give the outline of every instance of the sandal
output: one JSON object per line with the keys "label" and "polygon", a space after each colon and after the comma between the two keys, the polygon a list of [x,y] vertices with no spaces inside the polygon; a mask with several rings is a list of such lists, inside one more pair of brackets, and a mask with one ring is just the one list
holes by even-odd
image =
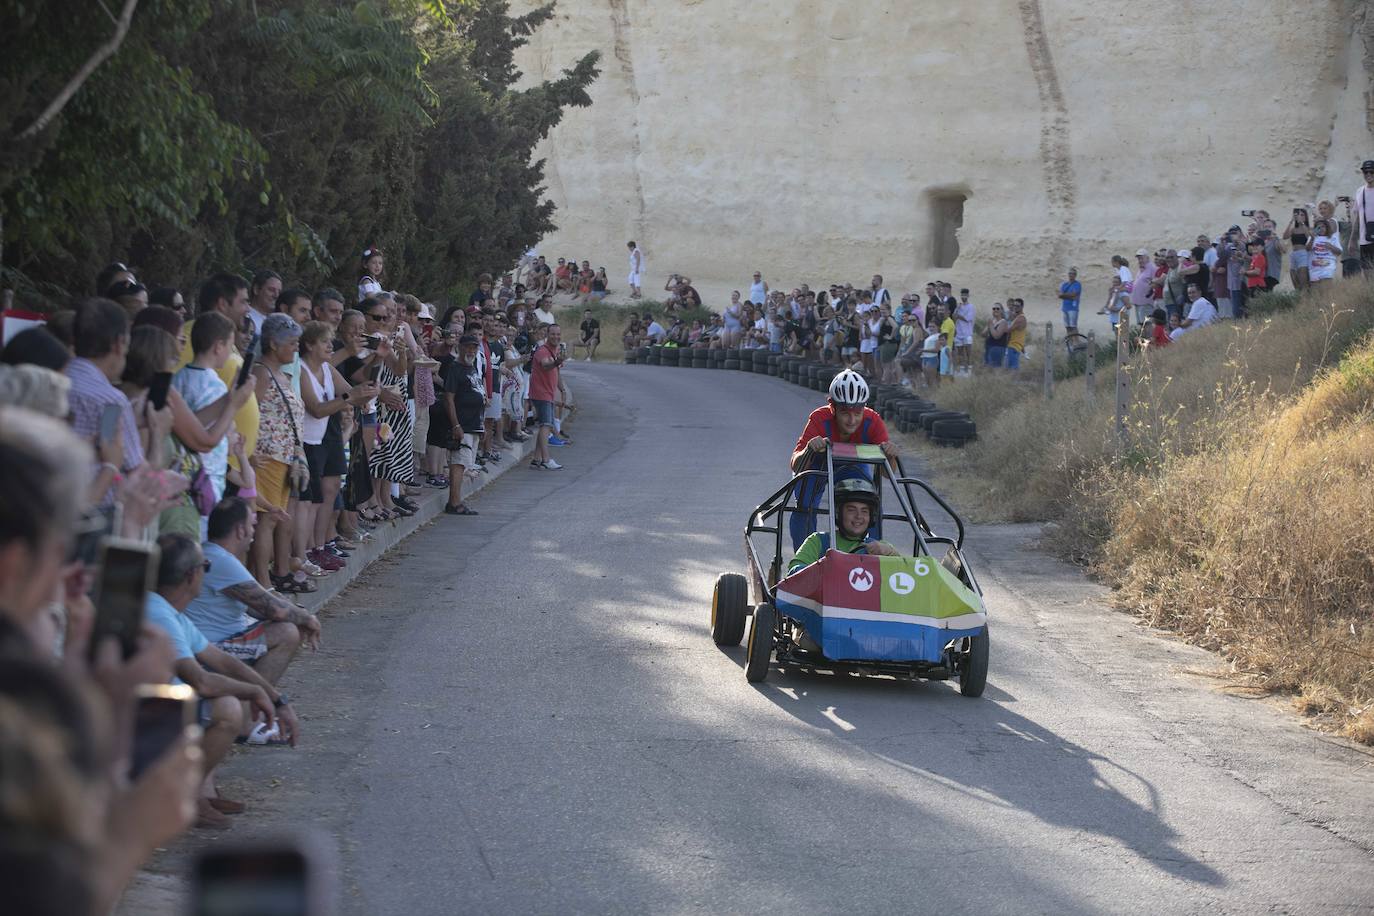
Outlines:
{"label": "sandal", "polygon": [[271,577],[275,590],[284,595],[313,593],[317,590],[313,583],[296,579],[292,576],[280,576],[272,575]]}
{"label": "sandal", "polygon": [[377,508],[370,509],[358,508],[357,515],[362,522],[372,525],[376,525],[388,520],[383,517],[385,510]]}

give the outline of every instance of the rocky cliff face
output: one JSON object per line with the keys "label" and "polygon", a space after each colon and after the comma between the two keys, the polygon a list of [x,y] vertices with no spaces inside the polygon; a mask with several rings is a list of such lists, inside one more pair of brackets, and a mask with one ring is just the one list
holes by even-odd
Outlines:
{"label": "rocky cliff face", "polygon": [[1239,221],[1241,208],[1267,207],[1282,224],[1291,207],[1354,190],[1359,160],[1374,157],[1374,12],[1365,0],[1313,0],[1298,4],[1165,0],[966,0],[961,3],[805,0],[559,0],[557,13],[525,50],[520,66],[533,78],[555,73],[589,48],[602,49],[604,74],[593,88],[594,107],[572,113],[543,146],[560,230],[541,245],[543,254],[575,254],[608,266],[616,286],[623,287],[626,239],[638,239],[648,255],[647,288],[658,288],[670,271],[687,272],[704,292],[719,295],[742,285],[756,268],[778,283],[859,280],[881,271],[892,289],[918,288],[931,277],[974,286],[979,302],[1014,294],[1047,305],[1063,268],[1078,263],[1094,303],[1111,254],[1184,243]]}

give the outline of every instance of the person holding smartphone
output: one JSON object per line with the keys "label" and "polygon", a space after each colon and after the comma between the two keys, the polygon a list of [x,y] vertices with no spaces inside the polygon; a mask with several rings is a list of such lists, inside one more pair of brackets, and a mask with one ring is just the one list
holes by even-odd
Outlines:
{"label": "person holding smartphone", "polygon": [[546,338],[533,354],[529,398],[534,409],[538,428],[534,453],[530,467],[551,470],[562,469],[562,465],[550,457],[549,440],[554,431],[555,403],[558,399],[560,369],[567,362],[567,352],[562,346],[560,325],[553,324],[548,326]]}

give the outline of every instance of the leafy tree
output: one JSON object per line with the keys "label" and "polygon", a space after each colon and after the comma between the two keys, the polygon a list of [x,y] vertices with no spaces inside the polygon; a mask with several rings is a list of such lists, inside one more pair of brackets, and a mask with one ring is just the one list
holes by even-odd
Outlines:
{"label": "leafy tree", "polygon": [[433,295],[480,271],[508,263],[552,226],[553,204],[543,199],[543,163],[529,161],[535,146],[570,108],[591,104],[586,89],[598,74],[596,53],[589,54],[558,79],[516,91],[515,52],[552,13],[552,3],[513,17],[505,0],[374,0],[344,5],[316,0],[127,0],[119,12],[138,7],[117,49],[93,69],[47,127],[18,139],[114,32],[110,19],[76,18],[57,0],[21,0],[0,12],[0,125],[13,140],[0,146],[0,249],[11,280],[30,280],[50,297],[85,294],[94,273],[110,258],[127,259],[145,278],[188,288],[211,269],[272,266],[297,281],[352,287],[362,246],[379,243],[389,251],[388,279]]}

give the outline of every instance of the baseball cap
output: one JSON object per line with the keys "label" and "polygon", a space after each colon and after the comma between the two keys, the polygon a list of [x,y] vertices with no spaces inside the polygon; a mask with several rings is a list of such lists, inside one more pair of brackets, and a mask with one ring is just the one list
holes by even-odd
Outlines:
{"label": "baseball cap", "polygon": [[465,334],[458,339],[459,346],[465,346],[469,345],[476,346],[479,344],[479,340],[475,335]]}
{"label": "baseball cap", "polygon": [[1367,160],[1362,163],[1360,169],[1362,172],[1367,171],[1374,170],[1374,160]]}
{"label": "baseball cap", "polygon": [[422,303],[418,314],[418,318],[423,321],[432,321],[435,319],[430,305],[426,303]]}
{"label": "baseball cap", "polygon": [[1149,257],[1150,255],[1149,251],[1145,248],[1141,248],[1137,250],[1136,255],[1139,256]]}
{"label": "baseball cap", "polygon": [[1191,258],[1191,251],[1184,249],[1179,249],[1177,252],[1177,256],[1181,258]]}

